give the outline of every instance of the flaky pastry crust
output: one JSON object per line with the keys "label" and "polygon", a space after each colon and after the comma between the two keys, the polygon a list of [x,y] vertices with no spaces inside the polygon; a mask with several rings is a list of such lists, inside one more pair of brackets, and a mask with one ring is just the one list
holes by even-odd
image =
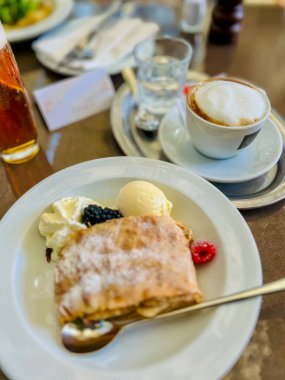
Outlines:
{"label": "flaky pastry crust", "polygon": [[111,220],[84,230],[77,231],[62,250],[60,259],[55,270],[55,298],[59,319],[62,324],[80,318],[95,320],[119,316],[133,311],[145,317],[153,316],[161,312],[201,301],[202,295],[197,283],[195,270],[189,248],[189,241],[191,237],[191,231],[182,230],[170,216],[137,216]]}

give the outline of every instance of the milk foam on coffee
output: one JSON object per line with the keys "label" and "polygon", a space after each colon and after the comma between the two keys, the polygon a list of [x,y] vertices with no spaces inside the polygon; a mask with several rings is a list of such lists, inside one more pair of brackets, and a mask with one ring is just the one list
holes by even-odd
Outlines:
{"label": "milk foam on coffee", "polygon": [[266,97],[262,92],[249,86],[236,82],[224,80],[208,81],[197,88],[194,94],[194,101],[196,104],[196,108],[201,111],[201,116],[215,123],[227,126],[245,126],[256,122],[264,116],[268,108]]}

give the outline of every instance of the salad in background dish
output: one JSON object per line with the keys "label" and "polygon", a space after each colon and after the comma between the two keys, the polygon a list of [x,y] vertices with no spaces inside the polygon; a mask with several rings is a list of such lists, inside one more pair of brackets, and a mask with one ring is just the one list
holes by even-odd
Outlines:
{"label": "salad in background dish", "polygon": [[24,27],[38,22],[47,17],[53,11],[54,7],[54,0],[0,0],[0,19],[4,26],[7,31],[16,27]]}

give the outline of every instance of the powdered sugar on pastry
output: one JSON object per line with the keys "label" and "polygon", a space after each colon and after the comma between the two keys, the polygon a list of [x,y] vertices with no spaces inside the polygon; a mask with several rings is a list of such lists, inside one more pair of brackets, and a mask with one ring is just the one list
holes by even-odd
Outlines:
{"label": "powdered sugar on pastry", "polygon": [[201,301],[202,296],[197,284],[196,276],[189,249],[189,242],[171,217],[167,216],[138,216],[111,220],[77,232],[71,236],[61,253],[61,258],[55,269],[55,296],[60,322],[64,323],[82,317],[89,319],[99,319],[123,314],[128,311],[135,310],[140,314],[150,316],[169,307],[176,307]]}

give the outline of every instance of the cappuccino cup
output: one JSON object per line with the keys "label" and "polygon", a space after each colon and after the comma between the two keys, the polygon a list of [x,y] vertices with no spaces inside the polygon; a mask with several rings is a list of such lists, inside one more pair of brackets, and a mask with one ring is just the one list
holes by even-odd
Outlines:
{"label": "cappuccino cup", "polygon": [[186,113],[187,128],[191,138],[192,143],[199,152],[211,158],[222,159],[233,157],[252,143],[261,129],[269,115],[271,109],[269,100],[265,92],[261,89],[247,82],[232,78],[221,78],[219,77],[195,84],[187,94]]}

